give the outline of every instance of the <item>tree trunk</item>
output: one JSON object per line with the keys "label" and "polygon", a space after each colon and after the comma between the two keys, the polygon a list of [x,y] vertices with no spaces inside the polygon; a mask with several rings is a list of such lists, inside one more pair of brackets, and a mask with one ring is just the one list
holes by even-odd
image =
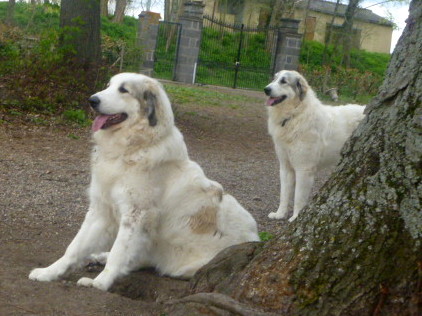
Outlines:
{"label": "tree trunk", "polygon": [[273,0],[272,6],[273,8],[270,18],[269,26],[278,26],[282,17],[286,18],[290,18],[293,14],[296,2],[295,0]]}
{"label": "tree trunk", "polygon": [[340,1],[341,0],[336,0],[335,10],[330,23],[328,27],[327,32],[325,39],[325,44],[322,56],[322,64],[324,65],[328,64],[331,60],[331,58],[328,58],[328,46],[331,42],[332,32],[332,30],[335,20],[337,14]]}
{"label": "tree trunk", "polygon": [[15,22],[14,17],[15,10],[16,0],[9,0],[7,9],[6,24],[10,25],[14,25]]}
{"label": "tree trunk", "polygon": [[108,15],[108,2],[110,1],[106,0],[100,0],[100,15],[103,16],[107,17]]}
{"label": "tree trunk", "polygon": [[[327,183],[293,223],[280,222],[281,231],[277,237],[263,246],[248,247],[242,254],[237,253],[240,247],[229,248],[201,270],[192,281],[192,295],[170,306],[174,311],[186,309],[186,314],[201,307],[202,312],[218,309],[235,312],[242,315],[264,315],[264,311],[280,315],[422,315],[422,119],[422,0],[413,0],[410,5],[410,14],[407,25],[392,57],[385,80],[377,96],[366,109],[367,117],[357,129],[343,149],[341,161]],[[243,263],[234,268],[233,264],[226,264],[237,257]],[[213,291],[225,295],[203,294],[196,293]]]}
{"label": "tree trunk", "polygon": [[164,20],[167,21],[171,21],[171,1],[169,0],[164,0]]}
{"label": "tree trunk", "polygon": [[61,46],[70,55],[75,58],[80,63],[87,66],[93,63],[97,63],[99,61],[101,52],[100,43],[100,0],[61,0],[60,25],[62,35],[60,40]]}
{"label": "tree trunk", "polygon": [[346,10],[345,15],[345,19],[342,26],[343,40],[343,63],[345,67],[350,67],[350,55],[353,39],[353,23],[354,17],[358,8],[359,2],[362,0],[350,0]]}
{"label": "tree trunk", "polygon": [[113,22],[117,23],[121,23],[123,21],[127,4],[127,0],[116,0],[115,13],[114,12]]}

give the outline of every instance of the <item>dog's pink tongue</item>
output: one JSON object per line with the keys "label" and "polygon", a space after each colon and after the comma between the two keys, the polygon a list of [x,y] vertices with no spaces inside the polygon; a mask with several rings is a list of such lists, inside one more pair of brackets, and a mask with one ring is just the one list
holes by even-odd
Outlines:
{"label": "dog's pink tongue", "polygon": [[92,131],[95,132],[99,130],[105,123],[109,117],[108,115],[100,115],[95,118],[95,119],[92,126]]}
{"label": "dog's pink tongue", "polygon": [[270,106],[274,104],[272,103],[274,103],[276,99],[272,98],[269,98],[268,100],[267,98],[266,105]]}

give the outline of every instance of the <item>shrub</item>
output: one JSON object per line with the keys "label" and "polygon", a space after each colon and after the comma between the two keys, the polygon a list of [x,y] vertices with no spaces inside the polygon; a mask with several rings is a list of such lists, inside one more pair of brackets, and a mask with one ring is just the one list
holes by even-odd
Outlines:
{"label": "shrub", "polygon": [[91,121],[84,110],[74,110],[70,109],[72,110],[67,110],[63,112],[63,116],[66,120],[77,124],[84,127],[85,126],[87,126],[91,124]]}
{"label": "shrub", "polygon": [[[31,5],[24,3],[17,3],[15,13],[16,27],[11,27],[0,23],[0,82],[0,94],[2,95],[1,108],[9,111],[15,109],[31,112],[54,113],[60,113],[86,103],[86,98],[99,88],[103,88],[105,81],[110,77],[110,73],[117,72],[112,63],[119,58],[121,43],[126,44],[126,52],[125,65],[132,65],[131,70],[138,70],[139,60],[139,48],[135,48],[135,43],[137,19],[131,18],[124,19],[127,25],[117,25],[110,22],[107,18],[103,18],[103,33],[106,38],[108,32],[118,38],[110,37],[102,42],[105,44],[104,54],[111,52],[116,55],[109,60],[113,60],[106,67],[101,60],[94,71],[88,71],[71,60],[62,58],[74,49],[70,47],[62,47],[58,45],[60,36],[66,36],[67,30],[59,29],[59,20],[60,8],[55,5]],[[0,20],[6,16],[7,3],[0,2]]]}
{"label": "shrub", "polygon": [[372,53],[361,50],[353,50],[351,54],[351,68],[346,68],[341,65],[341,56],[332,45],[326,48],[330,61],[329,65],[322,66],[324,45],[314,41],[304,41],[301,51],[300,58],[300,70],[320,97],[323,97],[327,89],[336,87],[341,98],[352,102],[367,103],[369,99],[376,94],[383,80],[384,73],[388,65],[390,54]]}

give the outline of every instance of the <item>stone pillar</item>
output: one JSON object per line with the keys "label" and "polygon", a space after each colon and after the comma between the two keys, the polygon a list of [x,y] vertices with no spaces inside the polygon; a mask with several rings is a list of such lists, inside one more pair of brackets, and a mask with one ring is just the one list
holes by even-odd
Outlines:
{"label": "stone pillar", "polygon": [[278,31],[278,36],[274,71],[277,72],[281,70],[297,70],[299,63],[299,57],[301,46],[301,40],[302,36],[298,33],[298,29],[300,20],[288,19],[281,18],[281,25]]}
{"label": "stone pillar", "polygon": [[154,57],[158,32],[159,22],[160,18],[160,14],[158,13],[147,11],[142,11],[139,15],[138,43],[142,48],[143,52],[142,61],[140,69],[140,73],[150,76],[152,76],[154,67]]}
{"label": "stone pillar", "polygon": [[181,33],[175,71],[175,80],[186,83],[194,83],[196,64],[198,59],[203,22],[203,15],[204,5],[202,1],[189,1],[184,3],[184,11],[179,21],[181,25]]}

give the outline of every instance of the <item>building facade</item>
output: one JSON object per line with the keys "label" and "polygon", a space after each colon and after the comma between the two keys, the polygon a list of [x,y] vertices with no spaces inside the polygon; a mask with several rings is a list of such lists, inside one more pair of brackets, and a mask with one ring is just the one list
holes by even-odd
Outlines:
{"label": "building facade", "polygon": [[[293,8],[283,16],[300,20],[299,31],[304,34],[305,39],[310,40],[314,40],[323,43],[325,42],[329,27],[333,21],[331,41],[333,41],[339,36],[347,5],[339,4],[336,9],[336,1],[311,0],[307,15],[306,12],[307,0],[297,2]],[[245,24],[250,27],[263,27],[268,25],[273,9],[272,4],[275,2],[271,0],[204,0],[205,8],[204,13],[209,16],[222,20],[227,23]],[[393,29],[393,23],[367,9],[359,9],[354,19],[353,43],[353,47],[365,50],[371,52],[390,53],[391,42]]]}

